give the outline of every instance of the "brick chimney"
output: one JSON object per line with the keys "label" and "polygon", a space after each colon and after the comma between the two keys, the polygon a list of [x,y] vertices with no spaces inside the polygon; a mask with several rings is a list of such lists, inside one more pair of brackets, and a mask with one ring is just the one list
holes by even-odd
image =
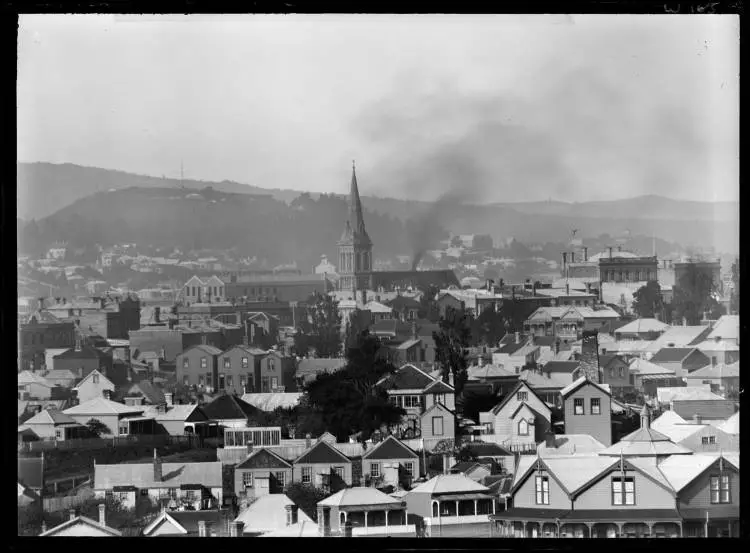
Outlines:
{"label": "brick chimney", "polygon": [[609,258],[612,259],[613,255],[612,256],[613,251],[613,248],[611,247],[608,248],[609,252]]}
{"label": "brick chimney", "polygon": [[588,262],[588,247],[583,247],[583,260],[584,262]]}
{"label": "brick chimney", "polygon": [[244,522],[238,521],[230,522],[230,537],[242,537],[244,526]]}
{"label": "brick chimney", "polygon": [[575,252],[570,252],[570,260],[571,264],[574,263],[575,263]]}
{"label": "brick chimney", "polygon": [[550,449],[554,449],[556,448],[556,444],[555,435],[551,428],[546,431],[545,436],[545,444],[546,448]]}
{"label": "brick chimney", "polygon": [[104,389],[103,392],[103,396],[106,400],[110,400],[111,402],[111,395],[112,391],[108,389]]}
{"label": "brick chimney", "polygon": [[70,509],[69,512],[69,520],[72,520],[76,518],[76,513],[75,509]]}
{"label": "brick chimney", "polygon": [[208,537],[207,526],[206,522],[207,521],[202,520],[198,521],[198,536],[201,537]]}
{"label": "brick chimney", "polygon": [[289,526],[297,523],[298,519],[298,506],[293,504],[289,505],[285,505],[286,515],[286,525]]}
{"label": "brick chimney", "polygon": [[103,526],[106,526],[105,510],[105,505],[106,504],[102,503],[98,505],[99,515],[99,524]]}
{"label": "brick chimney", "polygon": [[640,415],[641,423],[641,428],[646,429],[650,429],[650,420],[651,414],[649,409],[647,405],[644,405]]}
{"label": "brick chimney", "polygon": [[155,482],[161,482],[163,478],[162,469],[162,464],[161,460],[158,456],[156,448],[154,448],[153,465],[153,477]]}
{"label": "brick chimney", "polygon": [[700,414],[699,413],[695,413],[693,416],[693,423],[696,424],[700,424],[702,423],[702,419]]}
{"label": "brick chimney", "polygon": [[169,407],[173,407],[173,393],[164,393],[166,405]]}
{"label": "brick chimney", "polygon": [[516,344],[520,344],[520,332],[516,331],[515,334],[515,342]]}
{"label": "brick chimney", "polygon": [[597,331],[588,330],[583,332],[581,351],[581,366],[588,379],[596,383],[601,383],[599,362],[598,355],[598,335]]}
{"label": "brick chimney", "polygon": [[417,326],[416,321],[412,321],[411,326],[411,334],[412,340],[416,340],[417,338]]}
{"label": "brick chimney", "polygon": [[161,323],[160,322],[160,308],[159,306],[155,306],[154,309],[154,322],[157,324]]}
{"label": "brick chimney", "polygon": [[201,344],[203,345],[207,345],[207,338],[206,334],[202,334],[201,339]]}
{"label": "brick chimney", "polygon": [[307,433],[305,437],[305,445],[308,450],[311,446],[311,443],[312,439],[311,434]]}
{"label": "brick chimney", "polygon": [[565,271],[567,267],[567,252],[562,252],[562,267],[563,271]]}

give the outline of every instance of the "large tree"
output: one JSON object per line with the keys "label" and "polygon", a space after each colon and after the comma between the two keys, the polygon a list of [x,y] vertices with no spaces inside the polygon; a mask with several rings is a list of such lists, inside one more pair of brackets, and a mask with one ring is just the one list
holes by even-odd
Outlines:
{"label": "large tree", "polygon": [[313,350],[318,357],[336,357],[340,355],[342,346],[341,333],[341,318],[338,308],[338,303],[330,295],[314,295],[308,301],[307,312],[300,317],[294,340],[294,350],[296,355],[305,356]]}
{"label": "large tree", "polygon": [[419,302],[420,304],[418,312],[418,318],[430,320],[432,322],[438,322],[440,318],[440,311],[436,299],[440,289],[434,285],[429,285],[420,298]]}
{"label": "large tree", "polygon": [[657,281],[650,280],[633,294],[632,310],[641,318],[653,318],[658,314],[662,314],[663,304],[661,293],[661,288]]}
{"label": "large tree", "polygon": [[405,413],[402,409],[390,403],[385,391],[376,385],[382,378],[394,372],[396,368],[378,353],[381,347],[378,339],[364,330],[357,341],[347,349],[347,365],[342,369],[333,373],[320,375],[305,388],[306,400],[311,409],[311,415],[316,416],[324,428],[341,440],[345,440],[351,435],[360,433],[360,439],[364,441],[376,430],[398,423]]}
{"label": "large tree", "polygon": [[443,318],[439,322],[440,330],[432,333],[435,344],[435,352],[436,360],[440,368],[443,380],[447,382],[450,374],[453,376],[455,390],[457,396],[461,393],[466,377],[466,370],[467,366],[466,351],[471,342],[471,318],[464,310],[448,307]]}
{"label": "large tree", "polygon": [[711,274],[701,270],[693,265],[688,265],[684,273],[674,287],[673,306],[673,316],[676,321],[680,321],[684,318],[688,325],[699,325],[705,312],[712,319],[717,319],[726,311],[716,298],[717,290]]}
{"label": "large tree", "polygon": [[501,311],[490,308],[486,308],[478,317],[472,319],[471,328],[471,339],[472,345],[481,345],[496,346],[506,333],[506,318]]}
{"label": "large tree", "polygon": [[317,503],[329,496],[323,489],[313,487],[312,485],[295,482],[288,485],[284,492],[304,513],[314,521],[317,521]]}

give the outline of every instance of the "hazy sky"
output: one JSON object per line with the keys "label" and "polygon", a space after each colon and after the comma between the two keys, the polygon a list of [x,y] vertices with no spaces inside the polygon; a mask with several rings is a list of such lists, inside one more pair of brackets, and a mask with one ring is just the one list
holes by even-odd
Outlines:
{"label": "hazy sky", "polygon": [[352,159],[356,159],[362,194],[431,200],[449,191],[492,201],[612,199],[647,194],[699,200],[738,199],[739,21],[737,16],[292,16],[77,16],[37,15],[21,17],[19,37],[18,97],[18,148],[20,161],[67,162],[159,176],[178,176],[182,159],[186,177],[219,181],[226,179],[267,187],[346,193]]}

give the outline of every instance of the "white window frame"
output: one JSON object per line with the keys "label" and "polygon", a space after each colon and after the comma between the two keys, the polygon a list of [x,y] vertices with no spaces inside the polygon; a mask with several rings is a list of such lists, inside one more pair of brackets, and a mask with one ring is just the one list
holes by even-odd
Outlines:
{"label": "white window frame", "polygon": [[549,505],[549,475],[537,475],[535,478],[536,504],[539,505]]}
{"label": "white window frame", "polygon": [[600,415],[601,413],[601,403],[600,398],[590,398],[590,414],[595,415]]}
{"label": "white window frame", "polygon": [[201,369],[205,369],[208,368],[208,358],[206,357],[201,357],[200,363],[200,367]]}
{"label": "white window frame", "polygon": [[[573,402],[574,410],[573,414],[576,415],[585,415],[585,402],[584,398],[574,398],[574,404]],[[579,406],[580,408],[580,413],[579,410]]]}
{"label": "white window frame", "polygon": [[301,467],[301,482],[304,484],[311,484],[312,480],[312,468],[310,467]]}
{"label": "white window frame", "polygon": [[[444,426],[444,416],[432,416],[432,425],[431,427],[433,436],[443,436],[445,431]],[[439,421],[440,432],[436,432],[436,421]]]}
{"label": "white window frame", "polygon": [[254,473],[250,471],[246,471],[248,472],[243,472],[242,477],[242,481],[243,487],[248,488],[253,488],[254,486]]}
{"label": "white window frame", "polygon": [[519,420],[517,427],[517,432],[519,436],[528,436],[529,434],[529,426],[528,422],[524,419],[523,418]]}
{"label": "white window frame", "polygon": [[381,476],[380,465],[380,463],[371,462],[370,465],[370,477],[373,478],[377,478]]}

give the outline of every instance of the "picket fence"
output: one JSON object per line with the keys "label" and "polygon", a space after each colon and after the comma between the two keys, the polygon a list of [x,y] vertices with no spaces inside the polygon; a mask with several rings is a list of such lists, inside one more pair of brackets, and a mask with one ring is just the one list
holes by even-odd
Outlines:
{"label": "picket fence", "polygon": [[101,449],[113,447],[131,447],[140,445],[147,446],[160,446],[182,444],[192,447],[202,447],[202,440],[200,436],[194,435],[173,436],[169,435],[137,435],[108,438],[74,439],[62,441],[52,440],[44,440],[20,443],[18,448],[19,452],[26,453],[42,452],[53,450],[84,450]]}

